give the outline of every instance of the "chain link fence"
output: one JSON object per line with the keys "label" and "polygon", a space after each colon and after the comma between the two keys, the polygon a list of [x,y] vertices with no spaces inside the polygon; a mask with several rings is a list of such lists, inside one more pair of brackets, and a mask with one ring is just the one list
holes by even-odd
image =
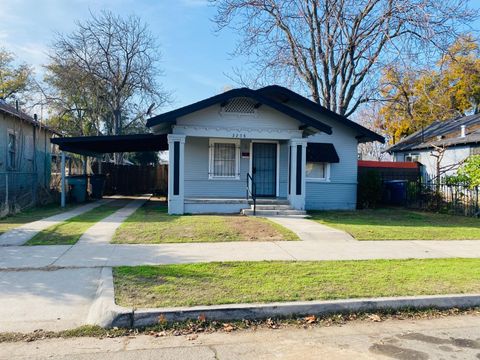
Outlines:
{"label": "chain link fence", "polygon": [[35,205],[41,203],[47,202],[51,196],[49,191],[38,184],[38,176],[36,173],[26,172],[0,172],[0,217],[16,213],[24,209]]}

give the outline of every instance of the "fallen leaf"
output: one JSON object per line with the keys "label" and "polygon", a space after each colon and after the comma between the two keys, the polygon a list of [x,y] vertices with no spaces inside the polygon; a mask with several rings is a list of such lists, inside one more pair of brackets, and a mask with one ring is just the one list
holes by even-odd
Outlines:
{"label": "fallen leaf", "polygon": [[202,313],[198,316],[198,320],[201,322],[205,322],[206,320],[206,315],[203,313]]}
{"label": "fallen leaf", "polygon": [[304,321],[308,324],[316,323],[317,319],[315,315],[309,315],[311,316],[304,317]]}
{"label": "fallen leaf", "polygon": [[381,322],[382,320],[379,315],[375,314],[372,314],[368,315],[368,318],[374,322]]}
{"label": "fallen leaf", "polygon": [[230,332],[234,330],[234,326],[232,324],[228,323],[224,323],[223,326],[223,330],[226,332]]}

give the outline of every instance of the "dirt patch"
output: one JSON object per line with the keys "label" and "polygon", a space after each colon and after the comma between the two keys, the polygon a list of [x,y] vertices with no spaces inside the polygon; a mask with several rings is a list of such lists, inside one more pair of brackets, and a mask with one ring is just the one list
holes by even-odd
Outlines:
{"label": "dirt patch", "polygon": [[239,233],[243,240],[248,241],[275,241],[284,240],[284,236],[278,231],[274,227],[274,226],[267,221],[262,219],[251,218],[242,216],[227,217],[226,222],[237,232]]}

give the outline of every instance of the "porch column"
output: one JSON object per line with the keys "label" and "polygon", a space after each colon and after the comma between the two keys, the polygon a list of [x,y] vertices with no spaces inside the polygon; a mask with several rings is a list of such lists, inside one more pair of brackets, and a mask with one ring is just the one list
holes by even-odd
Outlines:
{"label": "porch column", "polygon": [[61,154],[61,206],[63,209],[66,205],[66,178],[65,174],[66,158],[65,151],[62,151]]}
{"label": "porch column", "polygon": [[294,209],[301,210],[305,210],[305,175],[306,153],[307,140],[302,138],[303,139],[291,139],[289,142],[289,170],[288,175],[289,179],[288,188],[288,198],[291,205]]}
{"label": "porch column", "polygon": [[168,214],[184,214],[184,161],[185,135],[173,134],[168,134],[169,154],[168,185]]}

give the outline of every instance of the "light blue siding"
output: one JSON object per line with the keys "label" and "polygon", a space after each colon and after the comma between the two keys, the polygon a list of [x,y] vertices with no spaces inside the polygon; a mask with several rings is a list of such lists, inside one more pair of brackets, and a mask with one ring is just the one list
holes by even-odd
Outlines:
{"label": "light blue siding", "polygon": [[334,182],[327,183],[316,182],[318,183],[310,182],[306,182],[306,210],[351,210],[356,208],[356,194],[357,184]]}
{"label": "light blue siding", "polygon": [[[213,197],[242,198],[246,196],[246,178],[249,171],[250,163],[250,159],[241,157],[240,160],[240,180],[225,180],[209,179],[208,173],[209,169],[209,139],[200,137],[187,137],[185,144],[185,197]],[[280,142],[279,187],[279,194],[282,198],[287,196],[287,187],[288,175],[287,171],[288,155],[288,146],[286,142]],[[250,153],[250,148],[251,140],[242,139],[240,145],[241,153]]]}

